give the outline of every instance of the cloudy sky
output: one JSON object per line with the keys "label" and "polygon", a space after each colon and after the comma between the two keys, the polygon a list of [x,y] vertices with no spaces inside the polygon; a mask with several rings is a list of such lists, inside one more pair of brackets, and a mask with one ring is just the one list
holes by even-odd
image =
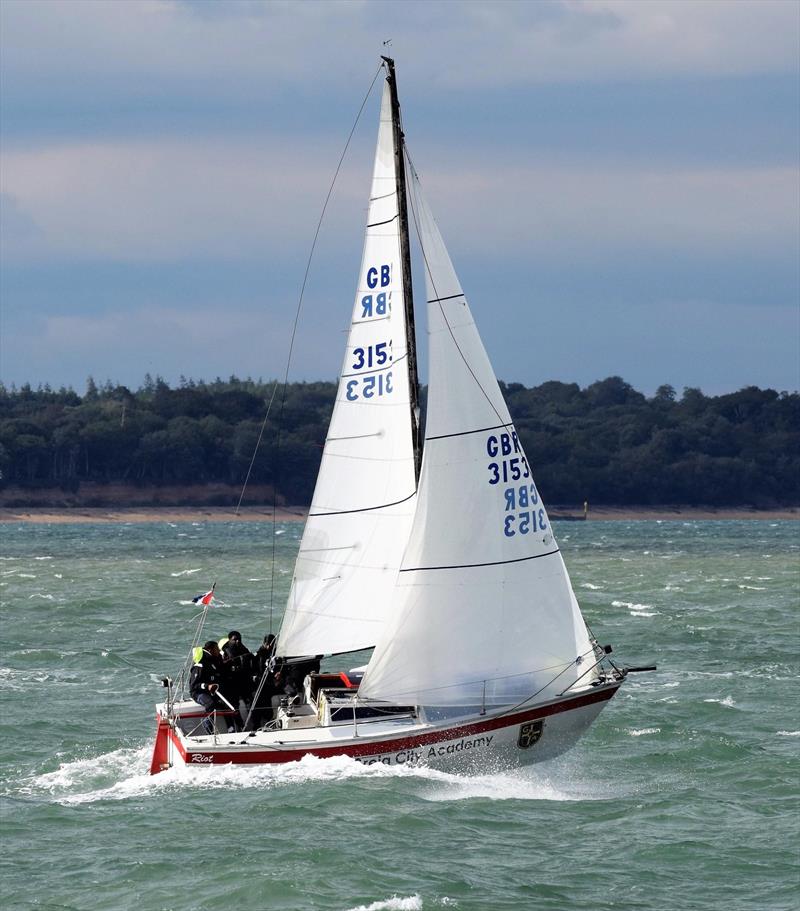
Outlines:
{"label": "cloudy sky", "polygon": [[[794,0],[461,2],[198,0],[1,0],[0,5],[2,144],[0,168],[0,377],[5,383],[70,384],[82,392],[88,375],[137,387],[147,372],[166,377],[282,376],[304,266],[320,210],[354,116],[375,73],[384,39],[392,41],[410,149],[500,378],[532,385],[552,378],[583,384],[617,373],[649,395],[662,382],[718,394],[752,384],[794,391],[800,384],[800,173],[800,5]],[[353,140],[323,229],[303,309],[291,377],[332,380],[338,372],[359,263],[379,100],[373,91]]]}

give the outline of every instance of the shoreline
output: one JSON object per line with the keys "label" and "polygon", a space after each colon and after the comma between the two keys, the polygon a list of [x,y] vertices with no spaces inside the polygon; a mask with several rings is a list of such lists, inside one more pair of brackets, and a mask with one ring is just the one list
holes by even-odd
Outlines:
{"label": "shoreline", "polygon": [[[237,514],[233,509],[219,507],[127,507],[113,508],[91,507],[58,508],[42,507],[12,508],[0,507],[0,524],[17,523],[42,524],[109,524],[171,522],[304,522],[308,512],[307,507],[283,507],[274,512],[270,507],[242,507]],[[788,507],[761,510],[747,507],[723,508],[678,506],[602,506],[589,509],[588,521],[634,521],[638,520],[683,521],[710,520],[800,520],[800,507]],[[549,513],[553,521],[583,521],[583,510],[553,507]]]}

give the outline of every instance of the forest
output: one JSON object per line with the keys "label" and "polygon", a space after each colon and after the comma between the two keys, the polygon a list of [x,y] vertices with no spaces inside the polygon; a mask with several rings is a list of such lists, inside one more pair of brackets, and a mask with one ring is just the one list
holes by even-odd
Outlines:
{"label": "forest", "polygon": [[[0,387],[0,499],[14,490],[16,506],[31,492],[52,491],[54,503],[60,494],[79,491],[82,484],[124,486],[134,491],[177,485],[242,484],[250,469],[250,483],[276,492],[276,503],[305,506],[310,502],[336,388],[333,382],[292,383],[288,385],[234,378],[205,382],[182,379],[176,388],[148,375],[139,389],[88,380],[84,395],[67,388]],[[800,505],[800,395],[750,386],[729,394],[708,397],[698,388],[684,388],[680,395],[668,384],[648,398],[619,377],[610,377],[584,387],[552,380],[530,389],[518,383],[500,384],[544,499],[548,504],[687,505],[776,507]]]}

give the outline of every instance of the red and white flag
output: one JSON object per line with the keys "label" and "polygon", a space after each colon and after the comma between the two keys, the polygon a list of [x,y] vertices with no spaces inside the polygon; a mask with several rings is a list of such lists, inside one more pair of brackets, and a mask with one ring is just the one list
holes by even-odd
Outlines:
{"label": "red and white flag", "polygon": [[192,602],[202,604],[203,606],[207,606],[211,604],[214,595],[215,583],[212,589],[205,593],[197,596],[192,599]]}

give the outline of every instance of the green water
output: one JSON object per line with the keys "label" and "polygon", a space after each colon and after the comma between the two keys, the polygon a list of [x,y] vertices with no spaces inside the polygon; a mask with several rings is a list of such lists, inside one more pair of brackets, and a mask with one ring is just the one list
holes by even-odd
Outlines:
{"label": "green water", "polygon": [[557,524],[556,531],[587,620],[602,642],[613,642],[617,657],[632,664],[658,662],[658,673],[632,677],[576,748],[560,759],[519,773],[466,778],[420,769],[365,767],[346,759],[308,760],[278,769],[184,768],[148,777],[157,675],[175,672],[193,631],[191,598],[216,581],[221,601],[206,632],[218,636],[235,626],[253,648],[268,629],[270,600],[278,624],[302,527],[279,525],[274,582],[270,574],[271,526],[254,524],[0,525],[2,733],[0,908],[7,909],[313,909],[391,911],[454,909],[798,909],[799,820],[798,580],[800,525],[790,522],[638,522]]}

